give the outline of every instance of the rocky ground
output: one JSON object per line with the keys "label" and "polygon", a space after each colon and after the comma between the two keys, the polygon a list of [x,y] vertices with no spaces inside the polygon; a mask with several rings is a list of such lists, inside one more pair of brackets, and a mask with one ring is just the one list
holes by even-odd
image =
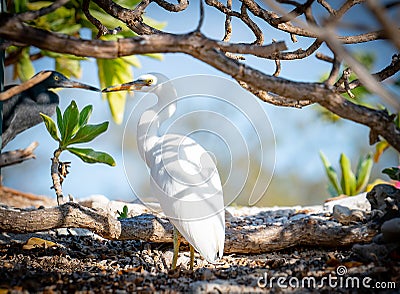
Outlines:
{"label": "rocky ground", "polygon": [[[152,243],[140,241],[109,241],[83,229],[59,229],[40,233],[16,235],[4,232],[0,234],[0,293],[112,293],[136,292],[145,293],[178,293],[182,292],[201,293],[235,293],[239,292],[254,293],[262,292],[283,293],[400,293],[400,248],[395,243],[385,244],[377,237],[375,241],[368,245],[356,245],[342,248],[296,247],[270,253],[247,255],[227,254],[215,265],[208,264],[196,254],[194,271],[188,269],[189,258],[188,249],[183,244],[178,262],[179,268],[173,271],[169,270],[172,258],[172,243]],[[333,209],[332,217],[342,221],[347,221],[344,217],[359,219],[353,210],[345,211]],[[232,215],[254,214],[257,208],[230,209]],[[272,217],[283,219],[289,210],[280,209],[270,213]],[[323,208],[331,211],[332,206]],[[398,241],[398,231],[395,236]]]}
{"label": "rocky ground", "polygon": [[[395,253],[386,261],[365,261],[350,249],[297,248],[260,255],[227,255],[216,265],[205,264],[197,255],[194,272],[187,269],[189,258],[187,251],[180,254],[180,269],[173,271],[168,270],[172,256],[171,246],[167,244],[151,244],[138,241],[109,241],[96,237],[86,236],[58,235],[53,232],[45,235],[38,235],[59,244],[49,248],[23,249],[24,242],[20,236],[13,236],[13,241],[5,242],[0,246],[0,293],[39,292],[51,293],[56,292],[117,292],[188,292],[201,293],[206,292],[219,293],[232,292],[262,292],[271,290],[276,293],[283,292],[337,292],[342,293],[362,291],[376,293],[378,287],[397,287],[394,289],[384,289],[386,293],[398,293],[400,283],[400,256]],[[278,278],[282,279],[279,286]]]}

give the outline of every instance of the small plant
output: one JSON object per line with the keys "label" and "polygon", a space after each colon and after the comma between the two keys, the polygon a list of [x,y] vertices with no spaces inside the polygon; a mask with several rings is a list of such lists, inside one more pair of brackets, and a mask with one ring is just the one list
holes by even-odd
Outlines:
{"label": "small plant", "polygon": [[70,145],[86,143],[91,141],[107,130],[109,122],[104,122],[100,124],[94,125],[87,124],[92,112],[92,106],[88,105],[79,111],[75,101],[72,101],[63,114],[58,106],[56,110],[57,116],[57,126],[53,119],[44,114],[40,114],[51,137],[59,143],[58,147],[54,152],[54,157],[52,158],[51,173],[54,188],[56,192],[58,205],[63,200],[63,196],[61,186],[63,181],[68,173],[68,168],[71,162],[61,162],[59,158],[62,152],[67,151],[78,157],[83,161],[87,163],[103,163],[111,166],[115,166],[115,161],[111,156],[103,152],[96,151],[90,148],[78,148]]}
{"label": "small plant", "polygon": [[339,181],[337,173],[328,160],[324,154],[320,151],[320,156],[330,183],[328,190],[332,196],[336,196],[344,194],[349,196],[358,194],[366,189],[370,176],[373,163],[371,154],[369,154],[364,158],[360,157],[356,170],[356,173],[354,174],[351,168],[351,164],[349,159],[346,155],[342,153],[339,160],[342,174],[340,182]]}
{"label": "small plant", "polygon": [[384,168],[386,169],[382,170],[382,173],[387,174],[392,180],[396,181],[400,181],[400,169],[397,167],[392,167],[390,168]]}
{"label": "small plant", "polygon": [[124,204],[123,209],[121,213],[118,209],[117,212],[119,216],[118,217],[118,219],[124,219],[128,218],[128,208],[126,204],[125,206]]}

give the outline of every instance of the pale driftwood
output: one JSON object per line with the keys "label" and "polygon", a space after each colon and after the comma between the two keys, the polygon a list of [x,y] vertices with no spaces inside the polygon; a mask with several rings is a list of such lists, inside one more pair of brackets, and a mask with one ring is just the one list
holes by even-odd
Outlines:
{"label": "pale driftwood", "polygon": [[53,206],[57,203],[52,199],[43,195],[37,195],[30,193],[23,192],[21,191],[4,186],[0,186],[0,203],[4,205],[15,207],[37,207],[44,206],[48,207]]}
{"label": "pale driftwood", "polygon": [[29,159],[35,158],[35,154],[33,152],[37,147],[39,145],[38,142],[32,142],[27,148],[4,152],[5,153],[1,153],[0,160],[0,167],[4,167],[20,163]]}
{"label": "pale driftwood", "polygon": [[[283,223],[255,223],[251,221],[257,219],[257,215],[242,217],[244,218],[227,219],[225,253],[260,253],[284,249],[289,247],[306,245],[331,247],[346,246],[362,242],[369,242],[378,232],[367,224],[358,223],[353,225],[345,226],[326,217],[320,216],[314,218],[310,216],[299,218]],[[143,214],[127,219],[118,220],[110,214],[103,211],[96,211],[75,203],[67,203],[60,206],[33,210],[23,210],[0,207],[0,230],[4,232],[17,233],[29,233],[59,228],[85,228],[105,238],[115,240],[142,240],[150,242],[172,242],[172,226],[167,219],[160,218],[152,214]]]}

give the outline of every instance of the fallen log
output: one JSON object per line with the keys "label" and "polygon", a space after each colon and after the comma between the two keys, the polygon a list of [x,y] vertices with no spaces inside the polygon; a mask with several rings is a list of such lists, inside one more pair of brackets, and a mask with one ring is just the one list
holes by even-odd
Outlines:
{"label": "fallen log", "polygon": [[[359,222],[348,225],[343,225],[332,218],[328,213],[310,214],[291,212],[287,218],[275,218],[265,210],[256,214],[236,217],[228,216],[226,226],[225,253],[261,253],[274,251],[296,246],[313,246],[334,247],[349,246],[356,243],[370,242],[377,232],[371,224]],[[118,219],[108,212],[101,210],[94,210],[76,203],[66,203],[60,206],[36,209],[18,209],[7,207],[0,207],[0,231],[12,233],[29,233],[60,228],[80,228],[87,229],[106,239],[115,240],[141,240],[149,242],[172,242],[172,225],[166,218],[149,213],[144,213],[125,219]]]}

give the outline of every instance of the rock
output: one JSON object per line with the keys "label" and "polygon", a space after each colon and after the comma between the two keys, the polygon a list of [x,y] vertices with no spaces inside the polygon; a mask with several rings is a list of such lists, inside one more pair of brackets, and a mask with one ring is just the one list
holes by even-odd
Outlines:
{"label": "rock", "polygon": [[359,255],[363,260],[374,261],[385,259],[388,255],[390,251],[389,250],[385,244],[381,244],[371,243],[369,244],[356,244],[352,247],[352,251]]}
{"label": "rock", "polygon": [[369,211],[371,210],[371,206],[369,201],[366,199],[367,193],[363,193],[355,196],[351,196],[344,198],[327,202],[323,205],[324,210],[328,211],[333,212],[333,208],[335,205],[339,205],[347,207],[350,209],[356,209],[365,211]]}
{"label": "rock", "polygon": [[381,231],[383,236],[383,240],[388,243],[395,243],[400,244],[400,218],[394,218],[392,219],[387,221],[383,223],[381,227]]}
{"label": "rock", "polygon": [[395,187],[391,185],[385,184],[375,185],[374,188],[369,192],[368,192],[366,197],[369,202],[371,205],[371,209],[377,209],[383,211],[385,211],[386,207],[386,203],[385,199],[389,197],[395,200],[395,201],[398,205],[400,202],[400,190]]}
{"label": "rock", "polygon": [[364,220],[365,218],[365,212],[355,209],[349,209],[348,207],[340,205],[335,205],[333,208],[333,212],[332,217],[336,220],[342,224],[347,225],[351,223],[352,222],[359,222]]}

